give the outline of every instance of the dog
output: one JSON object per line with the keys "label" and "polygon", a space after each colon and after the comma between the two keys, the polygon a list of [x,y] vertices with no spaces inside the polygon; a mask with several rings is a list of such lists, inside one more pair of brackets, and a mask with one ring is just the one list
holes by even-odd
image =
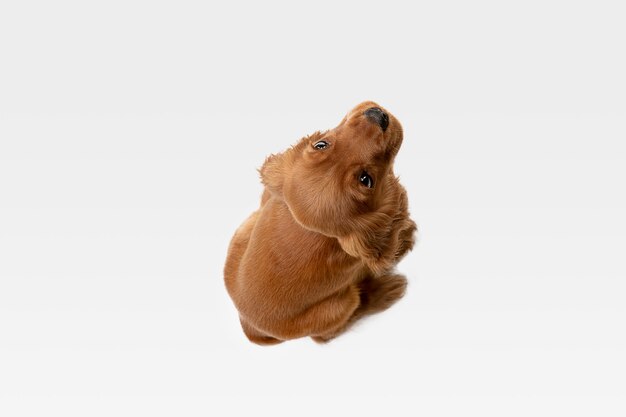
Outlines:
{"label": "dog", "polygon": [[264,188],[259,209],[250,215],[236,231],[230,243],[224,270],[225,286],[238,311],[242,330],[250,341],[264,346],[307,336],[320,343],[327,342],[345,331],[356,321],[364,316],[385,310],[405,295],[407,278],[394,272],[394,267],[414,246],[416,223],[409,218],[407,193],[393,172],[393,164],[403,139],[403,128],[395,117],[376,103],[369,101],[356,105],[334,129],[306,136],[285,152],[269,156],[259,171]]}

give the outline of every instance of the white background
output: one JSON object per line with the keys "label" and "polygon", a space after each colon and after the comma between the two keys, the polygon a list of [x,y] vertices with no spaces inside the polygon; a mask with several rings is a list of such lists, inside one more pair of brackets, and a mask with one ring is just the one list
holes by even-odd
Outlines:
{"label": "white background", "polygon": [[[284,3],[186,2],[37,2],[7,0],[0,3],[0,416],[388,415],[435,416],[625,415],[626,411],[626,244],[626,116],[626,16],[620,2],[393,2],[385,1]],[[281,151],[307,133],[335,126],[347,111],[362,100],[376,100],[402,121],[406,137],[395,167],[409,193],[412,216],[420,226],[418,246],[398,267],[411,281],[407,296],[390,310],[367,321],[327,346],[304,339],[265,348],[250,344],[240,331],[237,315],[223,287],[222,269],[229,238],[243,219],[257,207],[261,189],[256,170],[269,153]]]}

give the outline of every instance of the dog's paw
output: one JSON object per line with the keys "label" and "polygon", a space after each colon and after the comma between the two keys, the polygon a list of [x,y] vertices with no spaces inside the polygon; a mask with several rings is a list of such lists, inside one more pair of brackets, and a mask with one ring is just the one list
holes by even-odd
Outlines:
{"label": "dog's paw", "polygon": [[354,233],[347,236],[338,238],[339,243],[346,253],[354,257],[361,259],[374,273],[379,274],[391,268],[394,264],[394,259],[393,252],[389,250],[387,239],[376,239],[369,236],[358,233]]}
{"label": "dog's paw", "polygon": [[361,301],[359,309],[362,315],[373,314],[387,309],[404,296],[408,283],[406,277],[402,275],[390,273],[381,276],[365,278],[359,285]]}

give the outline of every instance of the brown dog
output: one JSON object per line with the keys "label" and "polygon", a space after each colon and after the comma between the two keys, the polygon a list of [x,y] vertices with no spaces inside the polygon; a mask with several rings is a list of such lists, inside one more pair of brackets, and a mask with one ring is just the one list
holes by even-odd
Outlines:
{"label": "brown dog", "polygon": [[403,296],[406,286],[406,278],[391,271],[400,259],[413,247],[416,225],[409,217],[406,192],[393,173],[393,162],[403,139],[402,126],[392,115],[373,102],[365,102],[352,109],[336,128],[305,137],[285,152],[268,157],[260,171],[265,189],[261,199],[261,206],[237,230],[230,244],[224,272],[226,287],[238,310],[243,331],[251,341],[260,344],[272,344],[309,335],[318,342],[327,341],[341,333],[360,317],[386,309]]}

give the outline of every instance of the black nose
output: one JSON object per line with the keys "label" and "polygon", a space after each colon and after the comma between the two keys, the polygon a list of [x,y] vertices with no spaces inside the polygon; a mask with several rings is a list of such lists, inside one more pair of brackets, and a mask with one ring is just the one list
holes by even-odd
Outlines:
{"label": "black nose", "polygon": [[379,125],[384,132],[387,128],[389,123],[389,119],[387,114],[378,107],[372,107],[365,111],[364,114],[370,121],[374,122]]}

